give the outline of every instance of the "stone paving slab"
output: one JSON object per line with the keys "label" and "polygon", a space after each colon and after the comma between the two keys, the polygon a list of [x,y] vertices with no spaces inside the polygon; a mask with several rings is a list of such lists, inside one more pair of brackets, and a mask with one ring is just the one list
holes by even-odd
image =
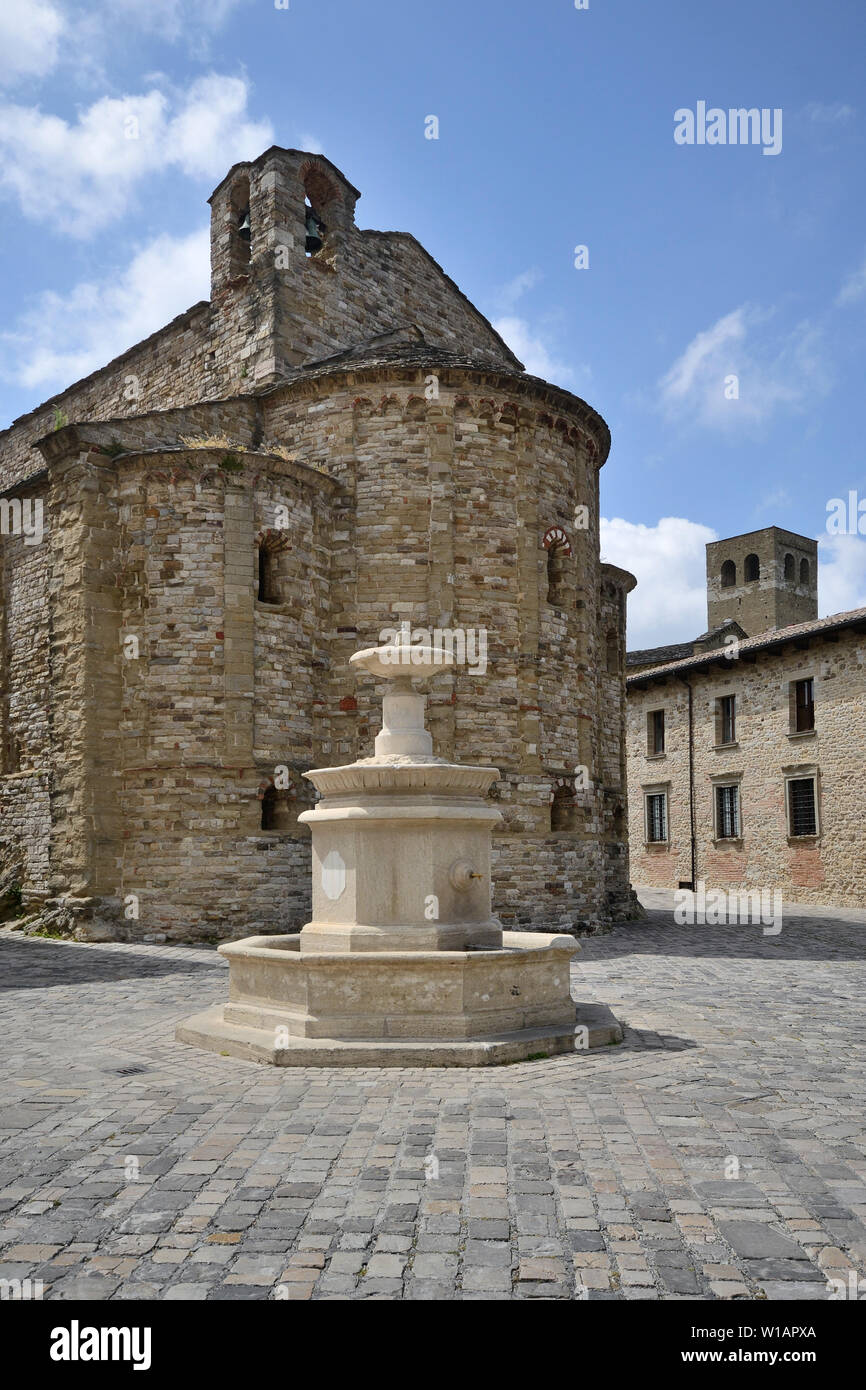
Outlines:
{"label": "stone paving slab", "polygon": [[55,942],[0,932],[0,1024],[5,1042],[0,1107],[0,1280],[41,1280],[45,1299],[144,1299],[827,1299],[831,1280],[866,1273],[866,1026],[862,1017],[866,913],[791,908],[778,938],[751,927],[677,927],[666,894],[643,893],[649,918],[586,941],[574,969],[574,996],[610,1006],[625,1026],[625,1042],[593,1052],[488,1069],[274,1069],[181,1046],[172,1039],[178,1021],[224,998],[228,969],[213,949]]}

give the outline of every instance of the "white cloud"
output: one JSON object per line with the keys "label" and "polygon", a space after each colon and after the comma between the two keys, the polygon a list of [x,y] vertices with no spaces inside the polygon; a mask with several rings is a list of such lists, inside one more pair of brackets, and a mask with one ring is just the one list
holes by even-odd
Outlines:
{"label": "white cloud", "polygon": [[156,35],[169,42],[175,42],[184,37],[189,37],[192,31],[203,26],[213,29],[220,28],[240,0],[209,0],[204,5],[193,0],[148,0],[143,4],[138,0],[111,0],[110,5],[102,4],[103,19],[107,21],[112,18],[127,28],[131,27]]}
{"label": "white cloud", "polygon": [[717,533],[707,526],[677,517],[664,517],[654,526],[632,523],[620,518],[600,519],[601,552],[603,560],[631,571],[639,583],[628,599],[627,648],[636,649],[690,640],[707,630],[705,544],[718,538]]}
{"label": "white cloud", "polygon": [[153,39],[169,44],[184,45],[188,52],[199,61],[209,61],[213,38],[240,6],[252,4],[250,0],[145,0],[66,0],[68,19],[67,60],[76,70],[76,75],[105,83],[110,81],[117,49],[139,48],[143,40]]}
{"label": "white cloud", "polygon": [[215,31],[222,28],[234,10],[241,5],[248,4],[250,0],[207,0],[204,4],[197,0],[135,0],[103,0],[102,9],[106,23],[112,19],[124,25],[154,34],[167,41],[174,42],[184,39],[195,41],[198,31]]}
{"label": "white cloud", "polygon": [[558,359],[541,337],[537,329],[533,329],[526,319],[511,315],[507,315],[494,320],[492,325],[511,349],[524,364],[528,373],[562,386],[572,388],[579,382],[588,383],[591,377],[591,369],[586,364],[575,368]]}
{"label": "white cloud", "polygon": [[244,79],[211,74],[196,80],[175,106],[164,92],[154,89],[142,95],[100,99],[84,110],[74,124],[34,108],[8,103],[0,108],[0,184],[15,195],[28,218],[50,221],[76,236],[87,236],[124,214],[140,180],[156,172],[176,167],[186,175],[218,178],[237,160],[255,157],[274,141],[270,122],[253,122],[247,118],[248,87]]}
{"label": "white cloud", "polygon": [[831,379],[820,330],[806,320],[773,337],[765,329],[771,315],[743,305],[718,320],[709,328],[698,333],[659,383],[661,409],[671,419],[721,430],[751,429],[764,423],[779,409],[802,411],[830,389]]}
{"label": "white cloud", "polygon": [[826,535],[819,538],[819,565],[818,578],[820,614],[824,616],[866,606],[866,538],[855,535]]}
{"label": "white cloud", "polygon": [[829,103],[811,102],[806,107],[806,113],[812,123],[821,124],[845,124],[855,116],[855,108],[841,102]]}
{"label": "white cloud", "polygon": [[323,143],[316,135],[308,133],[303,133],[297,136],[297,147],[307,153],[326,154],[325,148]]}
{"label": "white cloud", "polygon": [[205,227],[185,237],[160,236],[139,251],[125,270],[107,273],[102,280],[81,282],[64,295],[45,291],[9,332],[0,333],[4,377],[20,385],[40,389],[42,398],[100,367],[159,328],[194,303],[209,296],[209,229]]}
{"label": "white cloud", "polygon": [[835,303],[840,306],[859,301],[866,293],[866,256],[861,265],[846,280],[839,291]]}
{"label": "white cloud", "polygon": [[530,268],[516,276],[499,289],[494,297],[498,308],[503,313],[511,313],[519,299],[533,288],[543,278],[541,272],[536,268]]}
{"label": "white cloud", "polygon": [[22,80],[43,77],[54,69],[58,60],[60,39],[65,26],[63,17],[57,8],[47,0],[9,0],[0,7],[0,83],[5,84]]}

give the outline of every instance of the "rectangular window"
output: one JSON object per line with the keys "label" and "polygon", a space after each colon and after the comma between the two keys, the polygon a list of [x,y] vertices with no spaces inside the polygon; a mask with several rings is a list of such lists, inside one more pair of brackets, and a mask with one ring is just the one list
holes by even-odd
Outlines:
{"label": "rectangular window", "polygon": [[667,841],[667,794],[663,792],[646,795],[646,821],[647,841],[651,843],[662,843]]}
{"label": "rectangular window", "polygon": [[734,784],[731,785],[717,785],[715,789],[716,799],[716,835],[718,839],[733,838],[739,838],[740,826],[739,786]]}
{"label": "rectangular window", "polygon": [[815,777],[792,778],[787,781],[788,800],[789,833],[792,837],[803,836],[814,836],[817,832],[817,818]]}
{"label": "rectangular window", "polygon": [[736,698],[733,694],[720,698],[718,705],[719,722],[718,739],[719,744],[732,744],[736,742],[736,721],[735,708]]}
{"label": "rectangular window", "polygon": [[795,682],[794,695],[794,731],[799,732],[805,732],[813,730],[815,726],[814,707],[813,678],[809,678]]}
{"label": "rectangular window", "polygon": [[664,710],[658,710],[648,713],[647,742],[649,755],[657,755],[665,753],[665,715]]}

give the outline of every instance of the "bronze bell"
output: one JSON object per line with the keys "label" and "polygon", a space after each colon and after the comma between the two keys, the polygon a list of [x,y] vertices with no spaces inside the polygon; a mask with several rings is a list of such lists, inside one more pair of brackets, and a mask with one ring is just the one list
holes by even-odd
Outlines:
{"label": "bronze bell", "polygon": [[251,235],[251,228],[249,212],[249,208],[245,208],[239,213],[238,228],[238,235],[246,241],[250,241]]}
{"label": "bronze bell", "polygon": [[313,210],[308,208],[306,212],[306,241],[305,246],[306,252],[312,254],[321,250],[323,243],[322,237],[323,225]]}

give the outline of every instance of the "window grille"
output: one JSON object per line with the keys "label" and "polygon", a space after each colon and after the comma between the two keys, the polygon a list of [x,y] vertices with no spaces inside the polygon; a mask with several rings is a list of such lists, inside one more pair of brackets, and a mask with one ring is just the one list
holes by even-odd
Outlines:
{"label": "window grille", "polygon": [[737,785],[716,786],[717,818],[717,838],[738,838],[740,833],[739,814],[739,789]]}

